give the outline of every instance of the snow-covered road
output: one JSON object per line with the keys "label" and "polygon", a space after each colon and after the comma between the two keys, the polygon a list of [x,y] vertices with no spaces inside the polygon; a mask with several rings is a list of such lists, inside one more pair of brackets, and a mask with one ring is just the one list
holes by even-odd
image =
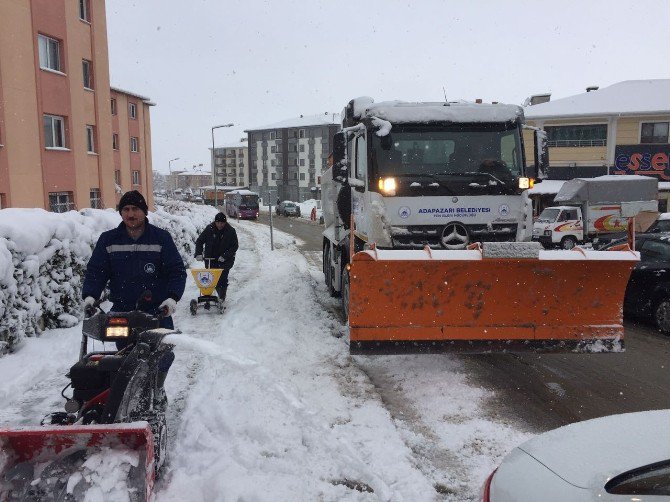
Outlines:
{"label": "snow-covered road", "polygon": [[[445,355],[350,357],[346,329],[334,312],[337,303],[328,296],[319,266],[301,254],[292,236],[275,231],[275,252],[271,252],[267,227],[251,222],[234,222],[241,240],[224,314],[201,311],[193,318],[188,311],[188,301],[199,293],[190,277],[174,321],[183,334],[174,336],[177,357],[167,381],[171,446],[165,473],[157,485],[156,501],[287,501],[386,500],[391,501],[476,500],[483,480],[509,450],[531,435],[514,427],[485,417],[488,391],[469,386],[459,359]],[[64,374],[77,356],[80,327],[49,331],[37,339],[27,339],[17,353],[0,358],[0,422],[5,426],[37,423],[46,412],[62,407],[61,389],[67,384]]]}

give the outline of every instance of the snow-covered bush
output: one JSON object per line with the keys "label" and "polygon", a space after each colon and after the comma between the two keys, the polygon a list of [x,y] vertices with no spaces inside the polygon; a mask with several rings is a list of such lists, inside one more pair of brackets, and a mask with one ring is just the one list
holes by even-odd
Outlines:
{"label": "snow-covered bush", "polygon": [[[5,352],[25,336],[35,336],[45,328],[74,326],[81,318],[81,292],[86,265],[99,236],[102,232],[116,227],[121,221],[120,215],[114,210],[87,209],[59,214],[37,209],[11,209],[0,210],[0,352]],[[187,264],[192,262],[196,237],[212,220],[217,211],[213,207],[171,201],[149,213],[149,221],[172,235],[181,256]]]}

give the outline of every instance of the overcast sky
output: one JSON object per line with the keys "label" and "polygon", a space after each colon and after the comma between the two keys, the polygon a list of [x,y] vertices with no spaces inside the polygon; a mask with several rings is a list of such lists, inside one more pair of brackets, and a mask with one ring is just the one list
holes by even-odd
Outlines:
{"label": "overcast sky", "polygon": [[443,86],[449,100],[478,98],[520,104],[531,94],[551,92],[554,99],[583,92],[588,85],[606,86],[627,79],[669,78],[666,54],[670,45],[670,4],[667,0],[567,1],[553,2],[488,0],[432,1],[356,0],[309,1],[203,0],[106,0],[111,78],[112,85],[150,97],[158,106],[151,108],[153,170],[168,172],[168,159],[181,158],[172,167],[182,169],[201,163],[208,169],[212,126],[232,122],[236,127],[216,130],[216,146],[230,146],[246,135],[242,131],[301,115],[340,111],[351,98],[366,95],[381,100],[443,101]]}

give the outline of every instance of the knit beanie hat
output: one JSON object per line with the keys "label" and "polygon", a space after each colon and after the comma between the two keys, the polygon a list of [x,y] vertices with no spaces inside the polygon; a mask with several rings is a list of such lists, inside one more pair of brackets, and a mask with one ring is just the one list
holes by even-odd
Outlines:
{"label": "knit beanie hat", "polygon": [[120,214],[124,206],[132,205],[140,208],[147,216],[148,212],[148,206],[143,196],[140,192],[136,190],[132,190],[127,192],[122,196],[118,205],[118,210]]}

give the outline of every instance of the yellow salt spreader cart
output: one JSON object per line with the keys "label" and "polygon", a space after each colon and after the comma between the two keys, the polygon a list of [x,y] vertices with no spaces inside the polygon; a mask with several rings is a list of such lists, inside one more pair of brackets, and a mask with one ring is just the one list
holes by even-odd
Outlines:
{"label": "yellow salt spreader cart", "polygon": [[224,312],[224,302],[216,293],[215,289],[222,273],[222,269],[210,268],[213,259],[205,258],[206,268],[202,269],[191,269],[192,275],[196,284],[200,290],[200,296],[196,299],[192,299],[190,303],[190,311],[192,315],[196,316],[199,306],[204,305],[204,310],[210,310],[214,305],[220,314]]}

